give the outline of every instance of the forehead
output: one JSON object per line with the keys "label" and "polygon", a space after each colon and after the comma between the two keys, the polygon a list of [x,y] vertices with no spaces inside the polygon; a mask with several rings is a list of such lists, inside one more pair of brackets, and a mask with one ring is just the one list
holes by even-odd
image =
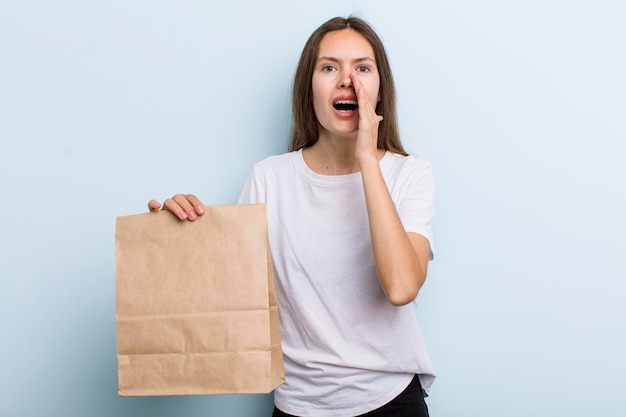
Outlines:
{"label": "forehead", "polygon": [[354,57],[359,58],[363,58],[368,57],[374,60],[375,56],[372,46],[366,38],[360,33],[350,28],[332,31],[325,34],[320,43],[317,58],[323,57],[346,58]]}

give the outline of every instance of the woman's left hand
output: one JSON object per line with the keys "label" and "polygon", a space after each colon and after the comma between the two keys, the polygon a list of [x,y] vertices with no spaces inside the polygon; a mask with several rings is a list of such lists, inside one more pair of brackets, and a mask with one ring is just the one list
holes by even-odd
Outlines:
{"label": "woman's left hand", "polygon": [[376,162],[378,159],[378,128],[380,123],[383,119],[383,116],[376,114],[374,106],[370,100],[364,85],[361,81],[356,73],[351,74],[353,86],[357,95],[358,105],[358,114],[359,118],[358,133],[355,151],[355,158],[360,162],[370,157],[375,158]]}

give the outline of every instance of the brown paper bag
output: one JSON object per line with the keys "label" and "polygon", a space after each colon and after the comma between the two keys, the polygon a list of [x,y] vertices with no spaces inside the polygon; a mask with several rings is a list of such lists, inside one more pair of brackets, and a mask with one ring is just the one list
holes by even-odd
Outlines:
{"label": "brown paper bag", "polygon": [[177,220],[170,212],[147,213],[116,218],[116,306],[119,395],[124,396],[268,393],[284,381],[284,373],[272,266],[268,241],[265,205],[206,206],[206,213],[193,222]]}

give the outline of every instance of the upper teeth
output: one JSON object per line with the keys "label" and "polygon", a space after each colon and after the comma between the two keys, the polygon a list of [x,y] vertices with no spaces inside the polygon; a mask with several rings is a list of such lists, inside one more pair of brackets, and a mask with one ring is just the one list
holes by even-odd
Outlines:
{"label": "upper teeth", "polygon": [[357,105],[357,103],[356,101],[348,100],[339,100],[334,104],[340,104],[353,105]]}

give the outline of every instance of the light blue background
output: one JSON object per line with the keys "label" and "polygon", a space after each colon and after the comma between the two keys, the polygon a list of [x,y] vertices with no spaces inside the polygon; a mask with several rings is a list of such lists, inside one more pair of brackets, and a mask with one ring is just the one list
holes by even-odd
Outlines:
{"label": "light blue background", "polygon": [[234,203],[253,162],[285,150],[288,130],[290,85],[299,53],[310,32],[327,18],[354,12],[374,24],[387,46],[398,86],[401,129],[405,144],[412,153],[433,163],[437,177],[436,259],[416,306],[439,377],[428,401],[433,417],[626,416],[626,306],[625,144],[626,140],[626,3],[619,0],[572,0],[400,2],[319,0],[305,3],[288,0],[262,2],[212,1],[21,1],[0,4],[0,325],[0,416],[269,416],[272,396],[118,398],[115,341],[114,230],[116,216],[143,212],[150,197],[162,199],[177,192],[195,192],[208,204]]}

